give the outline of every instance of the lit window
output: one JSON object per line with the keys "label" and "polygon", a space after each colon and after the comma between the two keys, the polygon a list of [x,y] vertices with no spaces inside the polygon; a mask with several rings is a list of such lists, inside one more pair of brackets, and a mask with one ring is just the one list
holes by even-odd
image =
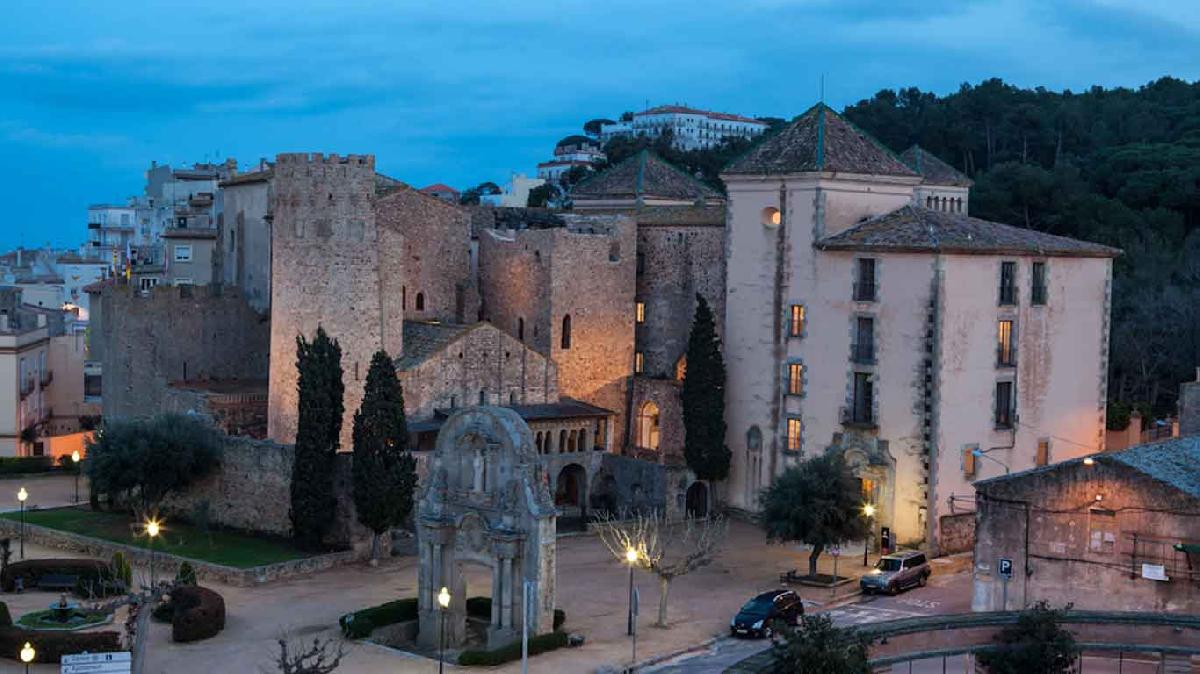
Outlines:
{"label": "lit window", "polygon": [[781,213],[779,209],[774,207],[768,207],[763,209],[762,214],[762,224],[768,227],[778,227],[781,223]]}
{"label": "lit window", "polygon": [[787,421],[787,449],[790,451],[801,451],[802,429],[802,421],[797,418],[789,418]]}
{"label": "lit window", "polygon": [[1001,320],[998,325],[997,362],[999,366],[1011,366],[1015,365],[1015,354],[1012,337],[1013,321],[1009,320]]}
{"label": "lit window", "polygon": [[798,337],[802,336],[805,326],[805,320],[806,314],[804,305],[793,304],[790,309],[789,332],[789,336],[794,337]]}
{"label": "lit window", "polygon": [[638,447],[644,449],[657,450],[659,445],[659,408],[653,401],[647,401],[640,409],[638,417]]}
{"label": "lit window", "polygon": [[803,392],[803,365],[798,363],[792,363],[788,365],[788,395],[801,395]]}
{"label": "lit window", "polygon": [[635,373],[641,374],[644,370],[644,356],[643,352],[639,351],[635,353]]}
{"label": "lit window", "polygon": [[645,322],[645,303],[640,301],[636,303],[635,307],[636,313],[636,322],[640,324]]}
{"label": "lit window", "polygon": [[175,245],[173,248],[174,262],[191,262],[193,254],[192,247],[191,245]]}

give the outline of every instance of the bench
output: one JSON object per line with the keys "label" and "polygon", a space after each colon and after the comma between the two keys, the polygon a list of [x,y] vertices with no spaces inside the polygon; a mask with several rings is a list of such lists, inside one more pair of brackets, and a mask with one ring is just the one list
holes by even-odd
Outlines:
{"label": "bench", "polygon": [[37,588],[43,590],[61,590],[66,591],[75,589],[79,580],[78,575],[58,574],[47,574],[37,578]]}

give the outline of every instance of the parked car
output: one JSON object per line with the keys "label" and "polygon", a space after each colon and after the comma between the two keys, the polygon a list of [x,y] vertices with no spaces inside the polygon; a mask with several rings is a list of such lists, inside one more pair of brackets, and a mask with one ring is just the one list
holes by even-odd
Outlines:
{"label": "parked car", "polygon": [[893,594],[910,587],[925,585],[932,571],[924,552],[914,551],[904,551],[883,556],[869,573],[863,576],[860,581],[860,588],[864,594],[879,592]]}
{"label": "parked car", "polygon": [[781,621],[791,625],[798,625],[804,613],[804,608],[800,596],[793,590],[780,589],[761,593],[743,605],[730,624],[730,635],[735,636],[758,637],[769,637],[772,632],[771,622]]}

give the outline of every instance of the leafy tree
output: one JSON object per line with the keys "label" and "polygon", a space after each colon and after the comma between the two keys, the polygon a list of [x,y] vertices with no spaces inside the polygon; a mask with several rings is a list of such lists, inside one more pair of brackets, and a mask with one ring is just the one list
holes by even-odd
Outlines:
{"label": "leafy tree", "polygon": [[344,388],[341,363],[341,350],[337,341],[333,339],[319,326],[311,343],[302,336],[297,336],[297,355],[299,403],[298,425],[290,490],[291,504],[290,516],[294,535],[300,546],[317,550],[334,517],[336,502],[333,492],[333,476],[335,456],[338,448],[344,410]]}
{"label": "leafy tree", "polygon": [[500,194],[501,190],[497,184],[488,180],[474,187],[469,188],[461,193],[460,198],[460,203],[464,205],[479,205],[481,195],[491,195]]}
{"label": "leafy tree", "polygon": [[393,360],[385,351],[380,350],[373,355],[366,379],[363,401],[354,418],[353,436],[354,454],[353,468],[354,498],[358,520],[373,532],[372,549],[372,563],[377,563],[379,556],[379,539],[384,532],[403,523],[411,511],[416,480],[416,461],[408,451],[407,432],[403,396]]}
{"label": "leafy tree", "polygon": [[221,460],[222,434],[204,418],[194,415],[164,414],[147,419],[107,420],[88,444],[86,470],[93,493],[105,495],[109,499],[131,505],[140,516],[153,513],[167,496],[180,491],[216,470]]}
{"label": "leafy tree", "polygon": [[994,637],[998,645],[996,650],[980,652],[978,658],[991,674],[1067,674],[1075,671],[1075,664],[1080,652],[1073,634],[1061,626],[1062,610],[1051,609],[1045,601],[1040,601],[1032,607],[1022,612],[1016,623],[1005,627]]}
{"label": "leafy tree", "polygon": [[554,185],[550,183],[545,183],[530,190],[527,201],[527,207],[534,208],[544,208],[550,205],[551,200],[557,199],[558,195],[558,191]]}
{"label": "leafy tree", "polygon": [[772,647],[774,666],[773,671],[794,674],[871,674],[868,664],[868,643],[852,628],[837,628],[827,614],[804,615],[798,628],[778,625]]}
{"label": "leafy tree", "polygon": [[861,515],[860,488],[840,453],[828,453],[808,458],[786,469],[761,495],[761,520],[769,542],[802,542],[812,547],[809,559],[809,576],[816,576],[819,556],[827,546],[866,537],[867,532],[865,520]]}
{"label": "leafy tree", "polygon": [[729,471],[731,452],[725,444],[724,395],[726,372],[719,339],[716,334],[713,314],[706,300],[697,293],[697,303],[686,354],[687,369],[684,376],[681,397],[685,437],[684,452],[686,463],[699,479],[709,481],[726,479]]}
{"label": "leafy tree", "polygon": [[588,135],[597,136],[600,134],[602,126],[615,123],[612,120],[600,118],[590,120],[583,125],[583,129]]}

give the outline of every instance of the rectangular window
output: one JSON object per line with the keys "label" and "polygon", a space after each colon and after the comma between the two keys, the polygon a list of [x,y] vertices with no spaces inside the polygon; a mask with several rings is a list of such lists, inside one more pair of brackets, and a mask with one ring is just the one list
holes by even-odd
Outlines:
{"label": "rectangular window", "polygon": [[995,426],[999,429],[1008,429],[1013,427],[1013,382],[1010,381],[996,382],[995,395]]}
{"label": "rectangular window", "polygon": [[141,290],[146,291],[154,287],[158,284],[158,278],[152,277],[143,277],[139,279],[139,286]]}
{"label": "rectangular window", "polygon": [[639,325],[640,324],[645,322],[645,303],[640,301],[635,303],[636,321]]}
{"label": "rectangular window", "polygon": [[1046,266],[1044,262],[1033,262],[1032,267],[1031,302],[1034,305],[1042,305],[1046,304],[1047,295],[1046,278]]}
{"label": "rectangular window", "polygon": [[975,477],[977,472],[977,458],[974,452],[978,450],[978,445],[968,445],[963,447],[962,452],[962,469],[964,477],[970,479]]}
{"label": "rectangular window", "polygon": [[1116,512],[1112,510],[1092,507],[1089,511],[1089,550],[1094,553],[1105,554],[1112,554],[1116,552],[1116,543],[1118,531]]}
{"label": "rectangular window", "polygon": [[192,245],[175,245],[173,248],[173,258],[175,262],[192,262]]}
{"label": "rectangular window", "polygon": [[1049,461],[1050,442],[1047,438],[1038,440],[1035,459],[1035,466],[1043,466],[1048,465]]}
{"label": "rectangular window", "polygon": [[871,364],[875,362],[874,339],[874,317],[858,316],[855,322],[855,337],[852,346],[852,361],[861,364]]}
{"label": "rectangular window", "polygon": [[802,425],[802,421],[797,418],[788,418],[787,423],[787,449],[790,451],[801,451]]}
{"label": "rectangular window", "polygon": [[1013,342],[1013,321],[1009,320],[1000,320],[998,326],[997,341],[997,365],[1003,367],[1010,367],[1015,365],[1015,352]]}
{"label": "rectangular window", "polygon": [[641,374],[644,370],[644,353],[639,351],[635,353],[635,373]]}
{"label": "rectangular window", "polygon": [[1016,304],[1016,287],[1015,283],[1016,269],[1016,263],[1011,261],[1002,262],[1000,283],[999,290],[999,305],[1012,305]]}
{"label": "rectangular window", "polygon": [[794,337],[798,337],[802,336],[805,326],[805,305],[794,304],[790,306],[789,336]]}
{"label": "rectangular window", "polygon": [[873,302],[876,298],[875,276],[876,260],[872,258],[859,258],[857,261],[857,270],[854,291],[854,300],[862,302]]}
{"label": "rectangular window", "polygon": [[788,395],[801,395],[803,392],[803,365],[798,363],[792,363],[788,365]]}
{"label": "rectangular window", "polygon": [[853,392],[853,403],[850,421],[856,424],[873,424],[873,384],[870,373],[854,373]]}

